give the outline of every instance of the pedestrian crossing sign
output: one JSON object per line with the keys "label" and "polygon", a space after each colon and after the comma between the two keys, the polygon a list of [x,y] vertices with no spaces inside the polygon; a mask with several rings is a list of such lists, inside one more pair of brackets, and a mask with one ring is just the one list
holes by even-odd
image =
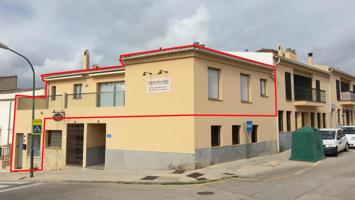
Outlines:
{"label": "pedestrian crossing sign", "polygon": [[42,132],[42,120],[40,119],[34,119],[32,122],[32,134],[35,135],[40,135]]}

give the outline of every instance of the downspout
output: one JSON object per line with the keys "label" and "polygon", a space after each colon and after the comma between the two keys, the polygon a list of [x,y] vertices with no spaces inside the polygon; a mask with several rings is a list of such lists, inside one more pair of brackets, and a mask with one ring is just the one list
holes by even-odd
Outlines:
{"label": "downspout", "polygon": [[7,140],[7,147],[10,143],[9,140],[10,142],[11,127],[11,123],[12,107],[12,103],[13,99],[10,99],[9,106],[9,110],[8,123],[8,127],[7,131],[8,129]]}
{"label": "downspout", "polygon": [[[329,72],[330,72],[329,77],[328,92],[329,90],[328,95],[328,97],[330,105],[330,128],[335,128],[334,119],[333,121],[334,117],[334,111],[332,109],[331,93],[331,86],[332,70],[330,67]],[[325,126],[324,128],[326,128]],[[335,109],[336,111],[336,108]]]}
{"label": "downspout", "polygon": [[[275,116],[276,124],[276,129],[277,133],[276,136],[277,138],[276,137],[277,145],[277,152],[280,152],[280,144],[279,133],[280,135],[279,128],[278,112],[278,108],[276,107],[276,114],[275,112],[276,118]],[[277,67],[279,64],[281,60],[279,56],[277,56],[278,59],[276,63],[275,64],[275,73],[277,73]],[[278,86],[277,79],[278,76],[273,76],[276,77],[275,83],[276,85],[276,90],[278,90]],[[278,96],[275,96],[275,98],[278,98]],[[278,105],[274,105],[276,106]]]}

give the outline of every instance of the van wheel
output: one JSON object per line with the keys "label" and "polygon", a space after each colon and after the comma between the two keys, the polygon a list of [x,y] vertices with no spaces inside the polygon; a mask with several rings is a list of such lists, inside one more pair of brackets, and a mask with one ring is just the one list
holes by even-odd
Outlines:
{"label": "van wheel", "polygon": [[334,156],[337,157],[338,157],[338,147],[335,148]]}
{"label": "van wheel", "polygon": [[344,152],[348,152],[348,144],[346,142],[346,145],[344,149]]}

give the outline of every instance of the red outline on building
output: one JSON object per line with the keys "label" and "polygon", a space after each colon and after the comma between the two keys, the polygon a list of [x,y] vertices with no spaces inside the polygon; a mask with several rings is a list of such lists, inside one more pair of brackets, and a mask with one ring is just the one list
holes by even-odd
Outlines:
{"label": "red outline on building", "polygon": [[[45,91],[44,95],[40,96],[22,95],[16,94],[15,96],[13,125],[12,136],[12,143],[10,159],[10,172],[30,172],[30,169],[13,169],[13,166],[14,140],[16,116],[17,99],[18,97],[25,98],[48,98],[48,83],[44,78],[48,76],[62,75],[69,74],[87,72],[98,71],[110,69],[124,69],[125,67],[122,61],[124,57],[137,56],[147,54],[154,53],[177,50],[188,48],[192,48],[192,47],[235,58],[245,61],[264,66],[273,69],[274,89],[274,114],[213,114],[209,113],[205,114],[166,114],[144,115],[129,115],[107,116],[67,116],[62,119],[99,119],[126,118],[143,118],[166,117],[277,117],[277,75],[276,66],[249,59],[231,54],[196,44],[187,45],[174,47],[170,48],[163,48],[132,53],[124,54],[120,54],[119,59],[121,65],[113,66],[107,66],[98,68],[94,68],[79,70],[74,70],[42,74],[41,77],[42,80],[45,84]],[[40,168],[32,170],[35,171],[43,171],[44,167],[44,144],[46,125],[47,120],[53,120],[53,117],[44,117],[43,120],[43,126],[41,142],[41,161]]]}

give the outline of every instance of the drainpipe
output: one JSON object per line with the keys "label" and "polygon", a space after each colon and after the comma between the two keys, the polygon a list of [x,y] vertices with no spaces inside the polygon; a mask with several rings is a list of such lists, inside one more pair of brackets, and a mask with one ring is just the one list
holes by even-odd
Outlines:
{"label": "drainpipe", "polygon": [[[330,126],[328,127],[332,128],[331,127],[335,128],[336,126],[336,124],[334,120],[333,121],[334,117],[334,111],[332,109],[331,93],[331,86],[332,82],[331,84],[332,72],[333,71],[330,67],[329,72],[330,72],[329,76],[328,93],[328,97],[331,108],[330,106]],[[337,110],[337,105],[335,105],[335,110]],[[326,128],[325,126],[324,128]]]}
{"label": "drainpipe", "polygon": [[[277,152],[280,152],[280,146],[279,133],[280,135],[279,128],[278,113],[278,108],[276,108],[276,118],[275,116],[276,123],[277,139],[276,137],[277,141],[276,139],[277,143]],[[281,60],[279,56],[277,56],[278,59],[276,63],[275,64],[275,73],[277,73],[277,67],[279,64]],[[277,78],[279,76],[276,76],[276,81],[275,79],[276,86],[276,90],[278,89]],[[277,96],[274,98],[278,98]],[[276,59],[276,56],[275,57]]]}
{"label": "drainpipe", "polygon": [[8,127],[7,142],[7,147],[10,143],[10,137],[11,127],[11,123],[12,107],[12,103],[13,99],[10,99],[9,104],[9,110],[8,123]]}

